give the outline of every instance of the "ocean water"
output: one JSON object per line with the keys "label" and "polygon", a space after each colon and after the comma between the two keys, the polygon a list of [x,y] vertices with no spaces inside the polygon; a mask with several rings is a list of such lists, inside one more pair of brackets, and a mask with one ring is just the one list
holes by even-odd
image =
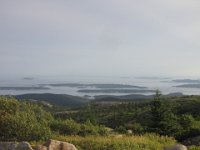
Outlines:
{"label": "ocean water", "polygon": [[[1,77],[0,80],[0,87],[36,87],[41,85],[39,84],[59,84],[68,83],[91,84],[124,84],[138,86],[147,87],[148,90],[154,90],[159,89],[162,93],[163,94],[175,93],[179,92],[184,94],[187,95],[200,95],[200,89],[196,88],[187,88],[173,87],[179,85],[183,84],[185,83],[181,83],[171,82],[171,81],[179,78],[158,78],[136,77],[106,77],[98,76],[100,77],[88,76],[56,76],[52,77],[42,76],[38,76],[40,77],[27,78],[29,79],[22,77],[11,77],[13,78]],[[78,92],[78,90],[83,89],[82,87],[54,87],[46,85],[45,87],[51,88],[49,89],[45,89],[13,90],[15,89],[9,90],[0,90],[0,95],[15,95],[31,93],[48,93],[63,94],[67,94],[77,96],[82,96],[109,95],[119,95],[140,94],[149,95],[155,93],[150,92],[142,93],[144,92],[130,93],[115,93],[117,92],[109,93],[90,93]],[[99,88],[91,87],[84,87],[85,90],[86,89],[90,90],[93,89],[97,89]]]}

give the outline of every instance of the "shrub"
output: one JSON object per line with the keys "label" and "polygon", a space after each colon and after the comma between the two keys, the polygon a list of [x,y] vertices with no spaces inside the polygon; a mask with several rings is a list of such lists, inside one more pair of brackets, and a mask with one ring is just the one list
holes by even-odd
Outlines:
{"label": "shrub", "polygon": [[192,115],[182,115],[179,120],[180,123],[182,127],[182,131],[177,137],[177,139],[181,141],[188,138],[194,137],[200,135],[200,121],[195,120]]}
{"label": "shrub", "polygon": [[20,102],[13,98],[0,97],[0,140],[5,141],[9,141],[13,140],[18,141],[23,141],[40,140],[44,140],[50,137],[51,133],[51,131],[48,125],[52,120],[52,116],[37,105],[23,102]]}
{"label": "shrub", "polygon": [[126,128],[132,130],[134,134],[135,134],[138,135],[136,134],[140,135],[145,133],[145,128],[139,123],[132,123],[134,124],[130,124],[126,125]]}
{"label": "shrub", "polygon": [[94,125],[89,121],[89,120],[82,124],[78,123],[71,119],[67,119],[69,120],[54,120],[54,121],[51,125],[51,127],[52,131],[57,132],[62,135],[78,135],[82,136],[93,135],[106,135],[107,133],[107,131],[104,126]]}
{"label": "shrub", "polygon": [[68,120],[54,120],[52,124],[51,123],[51,127],[52,131],[58,132],[59,134],[66,135],[78,135],[78,133],[79,133],[81,129],[80,124],[76,123],[74,120],[70,119]]}
{"label": "shrub", "polygon": [[123,126],[120,126],[116,128],[115,131],[121,134],[127,134],[128,133],[127,129]]}

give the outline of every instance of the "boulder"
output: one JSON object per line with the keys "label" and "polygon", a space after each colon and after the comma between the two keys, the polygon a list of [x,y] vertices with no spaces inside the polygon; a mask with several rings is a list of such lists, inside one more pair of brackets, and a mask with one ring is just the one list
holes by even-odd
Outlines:
{"label": "boulder", "polygon": [[72,144],[65,142],[64,142],[53,140],[49,139],[51,140],[49,140],[43,145],[38,146],[36,149],[37,150],[77,150],[75,146]]}
{"label": "boulder", "polygon": [[110,133],[114,131],[114,129],[107,127],[105,127],[106,131]]}
{"label": "boulder", "polygon": [[131,130],[127,130],[128,135],[129,134],[133,134],[133,131]]}
{"label": "boulder", "polygon": [[169,147],[164,148],[164,150],[187,150],[187,147],[183,145],[179,144],[176,144],[178,145],[174,145]]}
{"label": "boulder", "polygon": [[33,150],[29,143],[27,142],[23,142],[19,143],[15,142],[0,142],[0,150]]}

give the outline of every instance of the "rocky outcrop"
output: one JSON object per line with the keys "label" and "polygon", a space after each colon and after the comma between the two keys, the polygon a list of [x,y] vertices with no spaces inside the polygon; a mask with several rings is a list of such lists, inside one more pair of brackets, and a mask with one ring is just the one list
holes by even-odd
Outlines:
{"label": "rocky outcrop", "polygon": [[43,145],[41,145],[36,148],[36,150],[77,150],[75,146],[72,144],[65,142],[58,141],[54,140],[49,140]]}
{"label": "rocky outcrop", "polygon": [[25,142],[18,143],[14,142],[0,142],[0,150],[33,150],[29,143]]}
{"label": "rocky outcrop", "polygon": [[183,145],[179,144],[176,144],[178,145],[174,145],[169,147],[164,148],[164,150],[187,150],[187,147]]}
{"label": "rocky outcrop", "polygon": [[[49,140],[43,145],[38,146],[37,145],[36,150],[77,150],[75,146],[72,144],[65,142],[58,141],[54,140]],[[33,150],[29,143],[27,142],[23,142],[19,143],[15,142],[0,142],[0,150]]]}

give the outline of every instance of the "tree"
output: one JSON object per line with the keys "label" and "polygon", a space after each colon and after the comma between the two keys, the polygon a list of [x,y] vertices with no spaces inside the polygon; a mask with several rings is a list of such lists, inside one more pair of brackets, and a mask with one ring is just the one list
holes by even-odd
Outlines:
{"label": "tree", "polygon": [[157,90],[153,101],[151,107],[151,116],[152,114],[151,118],[152,122],[151,125],[152,131],[157,132],[155,133],[160,133],[160,128],[161,128],[160,124],[164,117],[163,115],[164,115],[163,109],[162,107],[161,96],[161,92],[158,90]]}
{"label": "tree", "polygon": [[163,100],[161,96],[161,92],[158,90],[157,90],[153,101],[151,107],[151,117],[152,115],[151,131],[155,132],[161,135],[175,136],[173,137],[175,137],[181,133],[179,133],[181,128],[181,127],[179,123],[178,122],[178,117],[173,113],[172,108],[169,102],[167,103]]}

